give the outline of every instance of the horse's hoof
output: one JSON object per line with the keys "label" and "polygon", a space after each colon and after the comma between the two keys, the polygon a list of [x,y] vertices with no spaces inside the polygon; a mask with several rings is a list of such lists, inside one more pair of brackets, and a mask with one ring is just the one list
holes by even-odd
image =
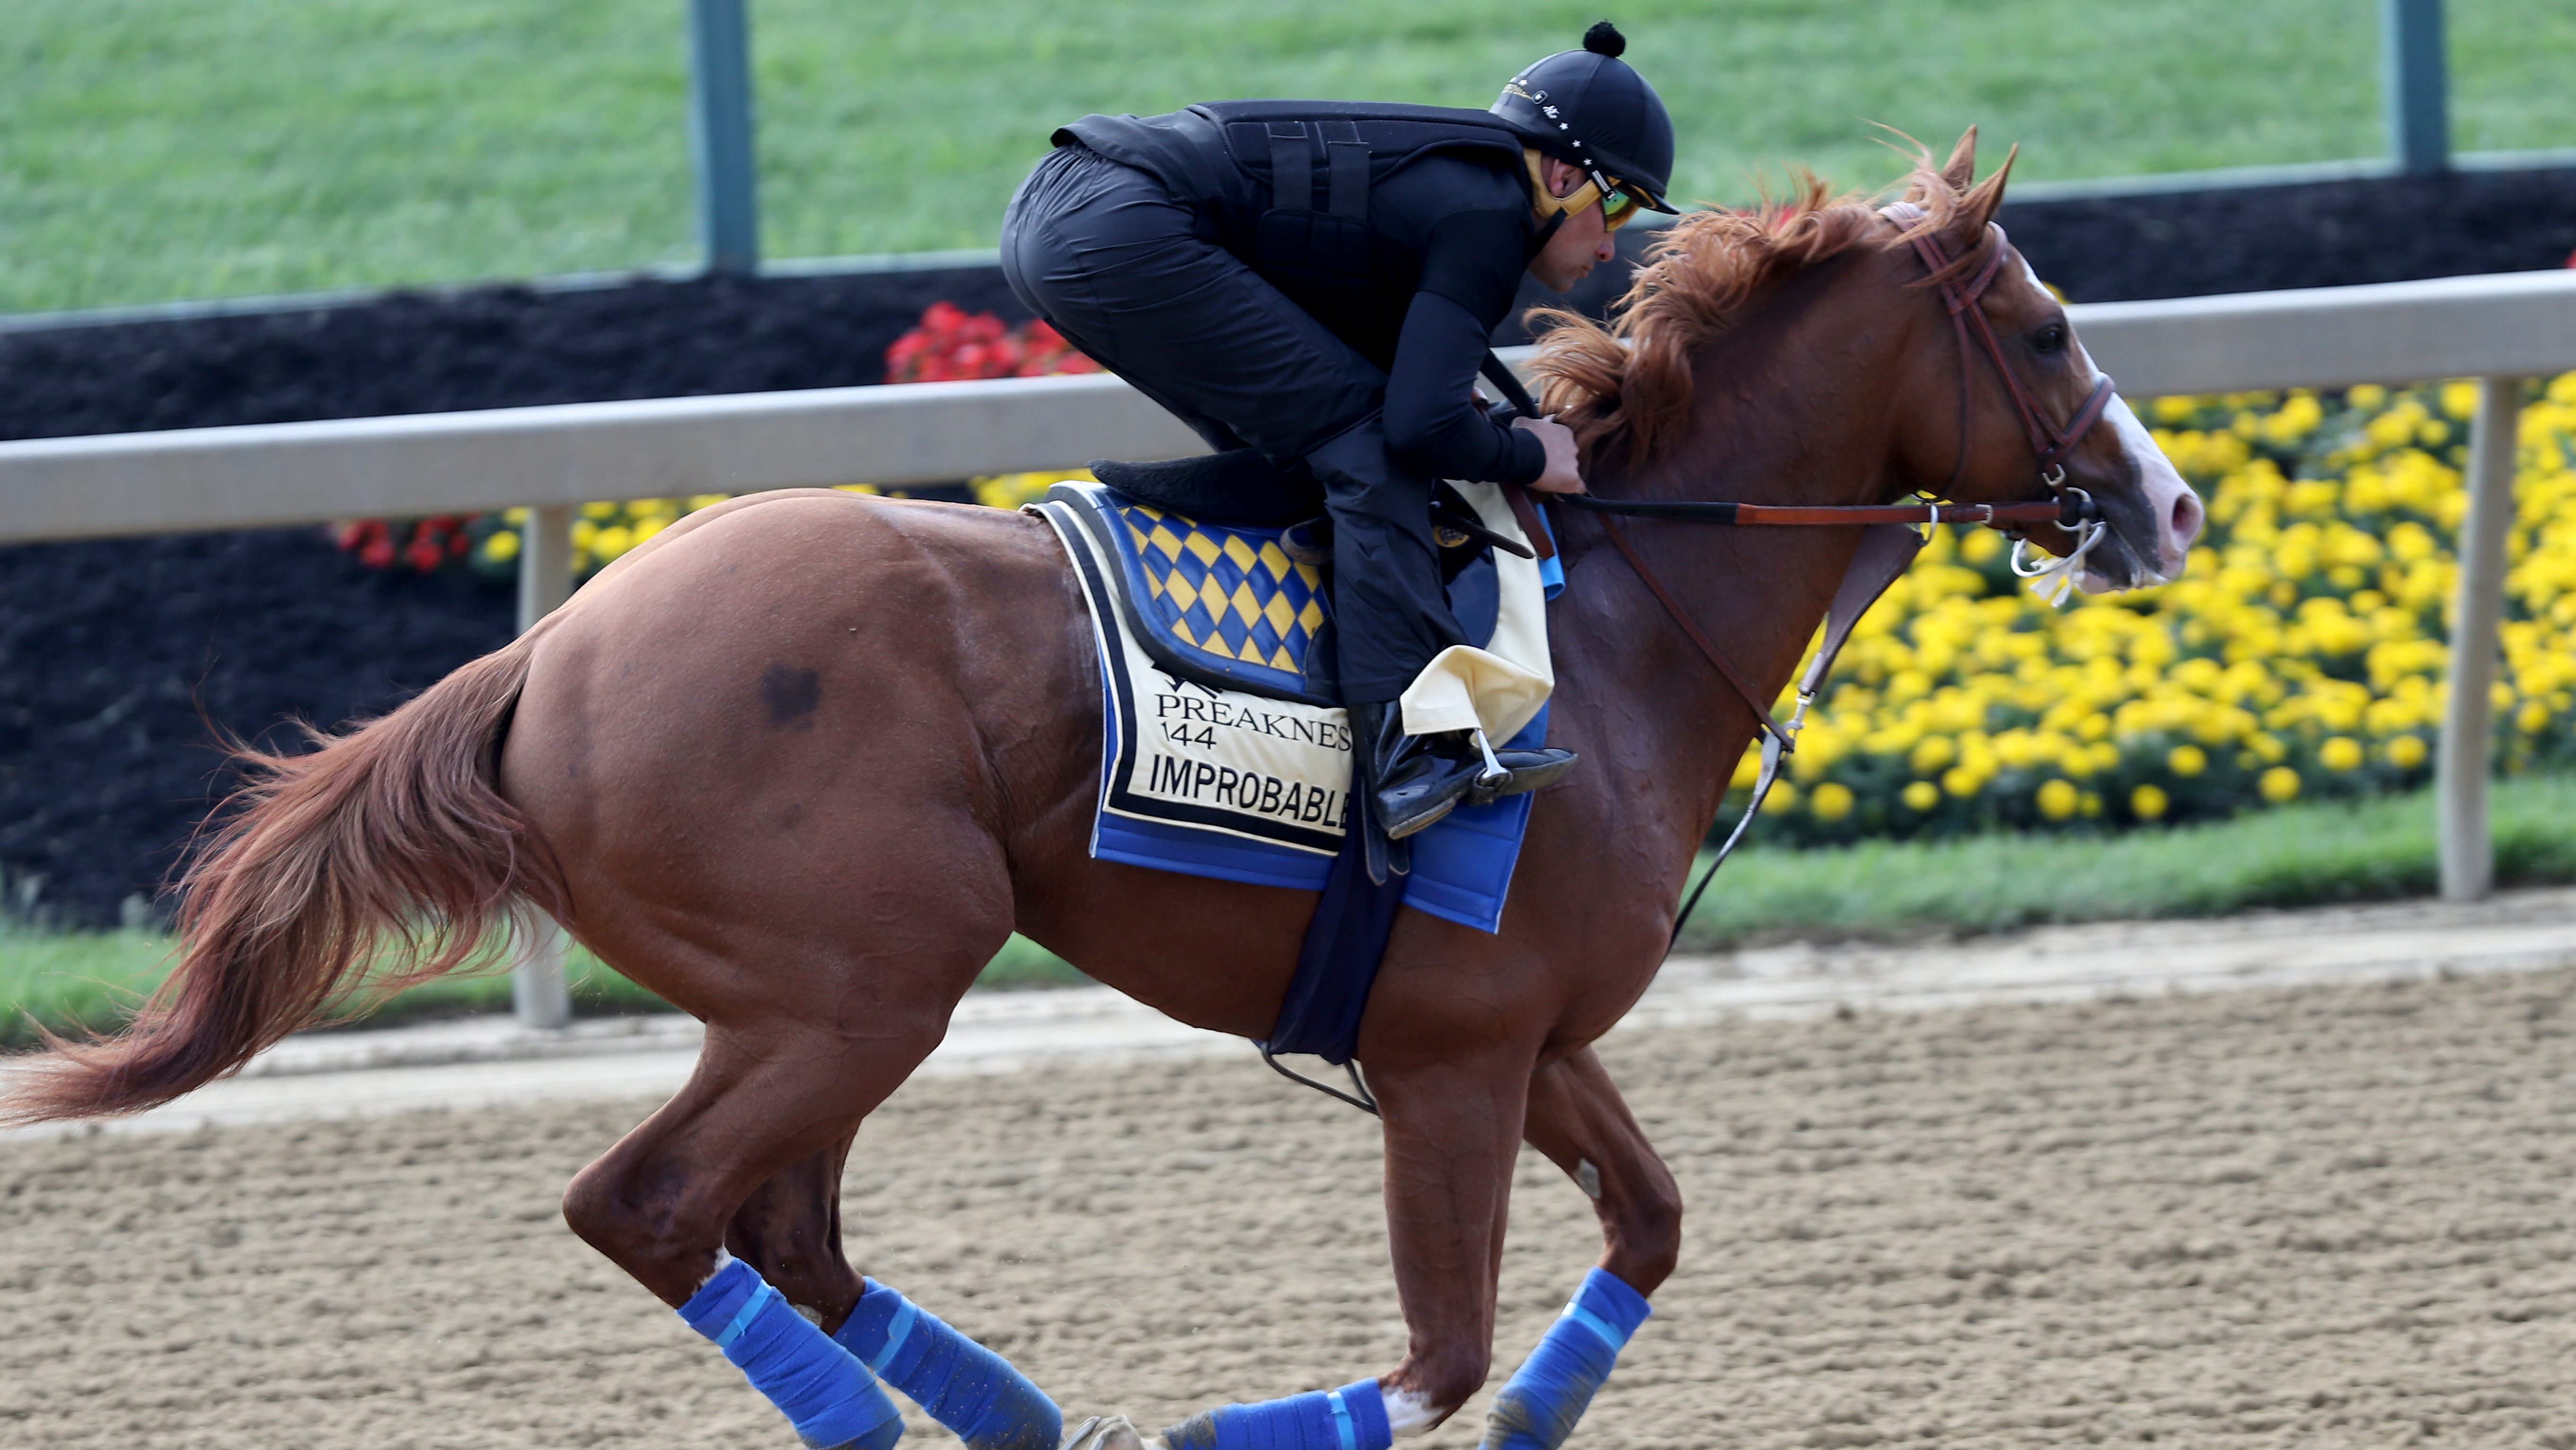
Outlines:
{"label": "horse's hoof", "polygon": [[1070,1431],[1060,1450],[1146,1450],[1142,1437],[1128,1418],[1122,1415],[1089,1418]]}

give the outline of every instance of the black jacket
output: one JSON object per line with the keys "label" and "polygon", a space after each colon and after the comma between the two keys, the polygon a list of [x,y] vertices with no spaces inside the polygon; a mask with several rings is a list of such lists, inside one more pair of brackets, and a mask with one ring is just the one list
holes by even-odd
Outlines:
{"label": "black jacket", "polygon": [[1205,235],[1243,261],[1388,375],[1384,421],[1391,446],[1406,465],[1440,477],[1527,483],[1543,472],[1544,453],[1535,436],[1494,424],[1469,403],[1475,372],[1539,244],[1521,138],[1485,111],[1307,100],[1206,103],[1160,117],[1090,115],[1055,132],[1057,145],[1076,143],[1154,176],[1197,213]]}

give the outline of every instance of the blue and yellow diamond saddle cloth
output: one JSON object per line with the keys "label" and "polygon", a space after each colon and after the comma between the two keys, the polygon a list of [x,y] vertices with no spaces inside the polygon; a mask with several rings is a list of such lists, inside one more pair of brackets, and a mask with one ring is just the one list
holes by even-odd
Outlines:
{"label": "blue and yellow diamond saddle cloth", "polygon": [[[1269,527],[1208,522],[1095,483],[1064,483],[1028,509],[1053,525],[1083,586],[1101,656],[1105,700],[1103,781],[1091,849],[1098,859],[1273,886],[1320,890],[1342,839],[1354,748],[1336,682],[1325,556],[1312,523]],[[1531,801],[1522,795],[1480,808],[1463,808],[1415,838],[1407,905],[1488,931],[1498,923]],[[1532,562],[1461,549],[1447,567],[1451,607],[1474,644],[1515,632],[1544,653],[1544,583]],[[1497,491],[1481,500],[1470,485],[1453,499],[1509,538],[1520,535]],[[1534,746],[1544,740],[1543,712],[1509,743]]]}
{"label": "blue and yellow diamond saddle cloth", "polygon": [[1329,602],[1323,581],[1327,554],[1311,524],[1269,529],[1202,522],[1103,489],[1090,515],[1110,537],[1127,599],[1132,600],[1138,624],[1153,644],[1220,681],[1266,694],[1334,701]]}

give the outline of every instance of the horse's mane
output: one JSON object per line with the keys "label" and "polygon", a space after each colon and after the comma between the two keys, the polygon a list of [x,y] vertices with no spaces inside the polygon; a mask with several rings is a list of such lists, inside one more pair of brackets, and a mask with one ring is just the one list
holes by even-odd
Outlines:
{"label": "horse's mane", "polygon": [[[1733,326],[1754,297],[1775,282],[1872,239],[1884,248],[1906,247],[1917,234],[1945,234],[1963,222],[1981,229],[1999,203],[2012,158],[1984,181],[1971,185],[1975,131],[1969,130],[1946,167],[1938,167],[1918,144],[1902,196],[1924,214],[1902,231],[1881,224],[1875,197],[1835,193],[1813,173],[1795,172],[1790,196],[1742,210],[1712,208],[1683,215],[1654,240],[1626,292],[1614,303],[1608,328],[1567,310],[1533,309],[1528,322],[1541,336],[1533,364],[1545,406],[1572,428],[1588,451],[1614,440],[1632,460],[1644,460],[1680,438],[1691,408],[1691,357],[1702,344]],[[1944,279],[1982,266],[1994,234],[1988,230],[1941,273]]]}

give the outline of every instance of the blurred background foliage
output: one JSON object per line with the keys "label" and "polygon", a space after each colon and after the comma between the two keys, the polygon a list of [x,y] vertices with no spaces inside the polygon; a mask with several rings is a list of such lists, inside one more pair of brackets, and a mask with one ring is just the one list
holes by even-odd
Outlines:
{"label": "blurred background foliage", "polygon": [[[681,0],[438,0],[85,0],[10,5],[0,48],[0,311],[633,268],[694,259]],[[1739,201],[1786,162],[1867,187],[1897,174],[1872,120],[1942,143],[1977,122],[1995,151],[2018,141],[2026,181],[2379,155],[2376,7],[2361,0],[2163,0],[2113,7],[2068,0],[1630,0],[1614,13],[1681,126],[1680,195]],[[1548,0],[1503,9],[1470,1],[1115,0],[1075,7],[1020,0],[931,8],[751,0],[766,251],[787,258],[991,245],[1009,195],[1059,123],[1093,110],[1153,112],[1206,98],[1285,94],[1484,106],[1516,68],[1575,41],[1601,7]],[[2551,0],[2490,0],[2448,7],[2455,142],[2462,150],[2564,146],[2576,132],[2576,8]]]}

